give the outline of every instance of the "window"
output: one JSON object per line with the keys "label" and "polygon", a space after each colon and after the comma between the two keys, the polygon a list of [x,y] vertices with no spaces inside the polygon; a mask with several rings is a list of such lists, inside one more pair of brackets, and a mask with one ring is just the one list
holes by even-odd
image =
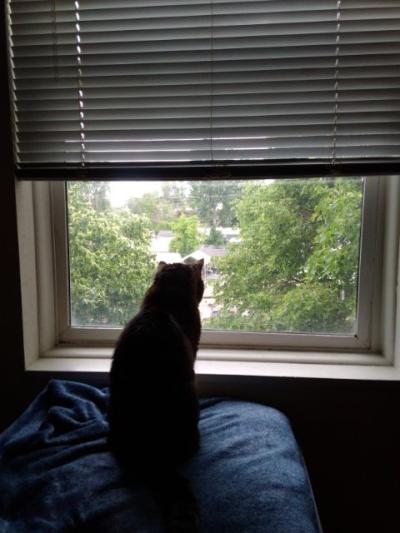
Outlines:
{"label": "window", "polygon": [[[205,263],[206,293],[201,307],[205,344],[312,347],[371,349],[371,324],[374,319],[369,303],[380,289],[372,283],[379,275],[382,243],[377,230],[382,223],[379,201],[385,180],[375,177],[368,179],[353,178],[337,179],[159,182],[68,182],[66,190],[62,184],[53,184],[60,192],[59,199],[67,209],[67,241],[58,248],[62,251],[68,250],[69,268],[59,280],[60,293],[64,295],[64,311],[60,328],[65,340],[82,339],[93,341],[117,338],[118,330],[137,309],[158,260],[189,261],[203,256]],[[54,213],[63,213],[64,207],[55,205]],[[375,319],[380,309],[375,305]],[[66,259],[61,257],[58,263],[65,263]]]}
{"label": "window", "polygon": [[357,309],[364,185],[363,179],[310,179],[306,180],[271,180],[184,182],[113,182],[69,182],[67,190],[69,269],[69,305],[71,326],[115,327],[123,325],[137,311],[158,261],[190,262],[202,258],[205,262],[203,277],[206,285],[205,294],[199,309],[206,329],[354,335],[358,333]]}
{"label": "window", "polygon": [[[22,180],[45,180],[31,183],[33,198],[32,223],[36,231],[39,322],[54,321],[53,334],[41,330],[47,349],[56,343],[112,344],[118,333],[116,329],[135,310],[158,254],[176,253],[189,262],[194,254],[209,252],[206,269],[207,293],[202,309],[205,329],[204,346],[250,347],[380,352],[393,336],[393,319],[383,320],[393,307],[394,252],[388,243],[394,235],[398,217],[396,176],[398,170],[400,122],[398,92],[400,86],[398,36],[400,29],[400,9],[388,0],[372,5],[361,1],[335,0],[302,2],[201,0],[186,2],[120,2],[110,7],[107,3],[60,0],[22,2],[8,1],[17,176]],[[117,187],[118,179],[135,180],[137,191],[147,186],[154,192],[146,197],[134,194],[126,209],[108,208],[104,188]],[[157,213],[166,201],[168,186],[181,196],[181,206],[172,208],[168,227],[160,227]],[[223,200],[215,203],[210,217],[200,213],[196,194],[212,194],[223,188]],[[105,260],[97,261],[95,273],[83,272],[93,256],[103,253],[107,260],[124,257],[126,285],[119,283],[123,273]],[[135,258],[136,278],[123,254],[105,245],[105,236]],[[192,233],[191,249],[178,242],[180,233]],[[232,223],[219,223],[228,206]],[[158,249],[163,238],[170,240],[167,250]],[[145,202],[154,202],[145,214]]]}

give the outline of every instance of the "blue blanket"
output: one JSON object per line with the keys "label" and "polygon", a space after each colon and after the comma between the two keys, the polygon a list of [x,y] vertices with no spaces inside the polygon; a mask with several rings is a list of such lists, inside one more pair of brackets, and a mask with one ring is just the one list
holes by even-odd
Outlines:
{"label": "blue blanket", "polygon": [[[53,380],[14,424],[0,436],[0,532],[20,533],[77,531],[102,533],[111,532],[158,533],[162,531],[159,512],[151,496],[144,487],[128,488],[124,484],[120,469],[107,446],[107,418],[108,389],[101,389],[81,383]],[[181,469],[191,480],[199,505],[204,533],[310,533],[319,532],[318,520],[308,476],[299,450],[285,415],[271,408],[250,403],[220,399],[202,400],[200,421],[201,451]]]}

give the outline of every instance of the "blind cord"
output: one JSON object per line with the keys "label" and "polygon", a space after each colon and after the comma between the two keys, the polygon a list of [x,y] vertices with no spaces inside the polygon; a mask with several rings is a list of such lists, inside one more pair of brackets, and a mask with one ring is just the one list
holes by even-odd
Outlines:
{"label": "blind cord", "polygon": [[213,161],[214,159],[213,119],[214,103],[214,94],[213,90],[214,78],[214,8],[213,10],[214,4],[212,0],[210,2],[210,134],[210,160]]}
{"label": "blind cord", "polygon": [[337,135],[338,123],[339,101],[339,73],[340,67],[339,63],[340,59],[340,42],[341,20],[341,0],[337,0],[336,9],[336,36],[335,61],[334,84],[334,106],[333,125],[332,144],[331,163],[332,169],[335,169],[337,158]]}
{"label": "blind cord", "polygon": [[57,21],[57,17],[56,0],[53,0],[52,5],[52,42],[54,62],[54,68],[55,80],[60,78],[59,66],[58,53],[58,42]]}
{"label": "blind cord", "polygon": [[80,15],[80,9],[79,0],[74,0],[75,10],[75,28],[77,60],[77,71],[78,75],[77,79],[78,89],[77,95],[78,99],[79,119],[80,125],[79,129],[80,133],[80,148],[81,166],[84,167],[86,160],[85,116],[83,83],[82,80],[82,57],[81,38]]}

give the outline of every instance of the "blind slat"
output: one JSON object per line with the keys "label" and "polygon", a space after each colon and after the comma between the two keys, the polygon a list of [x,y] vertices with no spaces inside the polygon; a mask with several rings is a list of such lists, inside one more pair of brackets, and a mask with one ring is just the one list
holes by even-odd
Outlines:
{"label": "blind slat", "polygon": [[[157,127],[147,129],[115,130],[111,132],[98,130],[92,133],[88,143],[102,143],[109,142],[109,149],[118,141],[118,147],[135,139],[142,142],[144,138],[151,142],[162,139],[178,142],[182,139],[205,139],[210,133],[210,128],[203,124],[203,129],[198,128],[192,128],[188,125],[178,130]],[[391,123],[388,116],[385,123],[377,122],[359,124],[358,122],[346,123],[342,121],[338,126],[339,135],[345,137],[356,135],[367,136],[372,134],[381,135],[387,141],[386,135],[393,136],[398,132],[397,125],[398,117],[392,117]],[[67,135],[66,131],[54,132],[41,132],[39,140],[37,133],[25,131],[20,137],[20,144],[30,144],[30,151],[34,151],[32,145],[37,146],[37,151],[49,151],[46,146],[52,147],[53,143],[65,145],[65,139]],[[264,136],[278,138],[287,136],[288,129],[286,125],[265,126],[259,127],[242,125],[242,139],[257,138]],[[332,135],[332,124],[304,124],[302,125],[292,125],[290,131],[294,136],[307,137],[313,137],[317,135]],[[232,127],[213,126],[213,138],[217,140],[222,138],[232,140]],[[70,139],[71,133],[68,137],[70,143],[81,143],[80,138]]]}
{"label": "blind slat", "polygon": [[304,2],[272,0],[115,0],[112,5],[104,0],[88,0],[77,2],[70,0],[9,0],[9,13],[17,164],[23,167],[54,164],[61,165],[103,164],[120,165],[142,163],[258,161],[267,160],[335,160],[400,157],[400,6],[398,0],[308,0]]}

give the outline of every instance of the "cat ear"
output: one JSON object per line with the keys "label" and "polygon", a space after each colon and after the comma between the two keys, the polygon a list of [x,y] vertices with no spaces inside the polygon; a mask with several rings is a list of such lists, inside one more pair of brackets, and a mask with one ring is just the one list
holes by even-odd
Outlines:
{"label": "cat ear", "polygon": [[158,264],[157,268],[156,273],[158,273],[165,267],[167,263],[163,262],[165,261],[160,261]]}
{"label": "cat ear", "polygon": [[199,272],[200,274],[202,270],[204,265],[204,260],[203,258],[199,260],[194,263],[194,265],[197,269]]}

